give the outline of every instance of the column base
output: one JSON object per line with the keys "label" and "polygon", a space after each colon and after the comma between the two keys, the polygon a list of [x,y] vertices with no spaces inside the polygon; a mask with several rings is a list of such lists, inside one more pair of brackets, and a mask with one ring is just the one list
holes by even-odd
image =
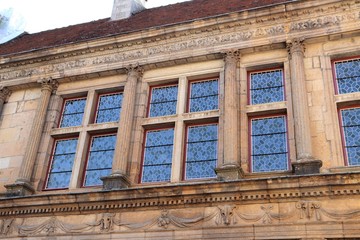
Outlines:
{"label": "column base", "polygon": [[130,185],[130,183],[127,177],[127,176],[120,174],[112,175],[111,175],[103,177],[101,179],[103,182],[103,189],[105,190],[109,190],[124,189],[129,187]]}
{"label": "column base", "polygon": [[320,169],[322,166],[322,162],[321,160],[307,159],[303,159],[292,163],[292,169],[294,174],[297,175],[302,175],[315,174],[320,173]]}
{"label": "column base", "polygon": [[224,165],[219,168],[216,168],[215,171],[219,180],[221,181],[225,181],[234,180],[240,179],[244,177],[244,173],[241,167],[237,165]]}
{"label": "column base", "polygon": [[26,182],[16,182],[13,184],[4,185],[7,190],[5,195],[7,196],[5,197],[15,197],[28,196],[34,194],[35,191],[31,184]]}

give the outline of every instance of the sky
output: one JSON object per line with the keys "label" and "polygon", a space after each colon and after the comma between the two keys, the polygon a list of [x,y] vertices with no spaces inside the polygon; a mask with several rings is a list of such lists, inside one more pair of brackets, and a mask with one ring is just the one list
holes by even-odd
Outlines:
{"label": "sky", "polygon": [[[7,11],[7,12],[11,11],[12,15],[17,20],[13,24],[22,28],[29,33],[33,33],[76,24],[106,18],[111,16],[113,1],[115,0],[0,0],[0,13]],[[148,8],[171,4],[178,2],[187,1],[185,0],[147,0],[145,7]]]}

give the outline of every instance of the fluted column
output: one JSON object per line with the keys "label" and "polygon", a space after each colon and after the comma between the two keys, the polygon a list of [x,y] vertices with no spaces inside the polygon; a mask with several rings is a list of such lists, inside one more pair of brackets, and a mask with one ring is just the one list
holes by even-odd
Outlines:
{"label": "fluted column", "polygon": [[243,173],[240,166],[239,153],[240,149],[238,137],[239,129],[239,119],[238,112],[239,98],[237,82],[237,66],[240,56],[239,51],[229,51],[224,54],[224,62],[225,66],[224,71],[224,90],[225,88],[224,97],[224,115],[223,119],[224,123],[224,136],[223,140],[224,152],[224,156],[223,163],[216,170],[217,175],[220,180],[230,180],[239,179]]}
{"label": "fluted column", "polygon": [[16,195],[17,196],[31,195],[34,191],[31,182],[31,177],[33,172],[36,159],[39,147],[46,116],[47,110],[49,104],[51,93],[57,88],[58,84],[57,80],[50,79],[44,79],[38,82],[41,84],[41,93],[38,106],[36,112],[31,129],[28,142],[26,148],[24,158],[22,164],[20,168],[19,176],[14,184],[6,185],[8,195],[12,196]]}
{"label": "fluted column", "polygon": [[127,188],[130,184],[128,177],[127,169],[128,165],[131,145],[131,135],[133,128],[136,94],[137,84],[138,80],[142,77],[143,71],[142,67],[136,66],[131,66],[127,68],[127,79],[124,90],[124,95],[122,103],[121,115],[119,123],[119,128],[117,136],[116,144],[113,161],[112,170],[112,174],[108,176],[102,178],[103,184],[103,188],[108,190],[112,189],[116,189]]}
{"label": "fluted column", "polygon": [[297,157],[296,162],[292,164],[294,173],[297,174],[308,174],[319,173],[322,162],[319,160],[314,160],[312,150],[311,136],[310,121],[306,88],[306,82],[304,62],[304,54],[305,48],[303,43],[304,42],[298,39],[294,39],[294,40],[287,42],[287,46],[289,54],[291,77],[292,100],[293,104],[293,111],[295,136],[296,152]]}
{"label": "fluted column", "polygon": [[10,96],[11,92],[8,88],[1,86],[0,87],[0,115],[1,115],[4,103],[5,103],[6,99]]}

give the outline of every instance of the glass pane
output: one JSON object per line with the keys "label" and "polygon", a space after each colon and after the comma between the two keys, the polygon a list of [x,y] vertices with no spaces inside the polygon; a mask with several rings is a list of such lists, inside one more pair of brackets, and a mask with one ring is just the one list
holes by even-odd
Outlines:
{"label": "glass pane", "polygon": [[217,124],[213,124],[209,125],[197,126],[192,126],[188,128],[187,140],[186,149],[186,168],[185,170],[186,174],[185,179],[192,179],[207,178],[216,177],[214,169],[216,168],[217,160],[217,144],[218,132]]}
{"label": "glass pane", "polygon": [[171,168],[173,148],[174,134],[174,129],[165,129],[163,130],[148,131],[146,134],[146,138],[144,154],[143,169],[142,178],[142,182],[154,182],[169,181],[171,176]]}
{"label": "glass pane", "polygon": [[80,99],[70,100],[66,100],[64,104],[64,109],[62,114],[62,118],[61,122],[60,127],[64,127],[79,126],[82,124],[82,120],[84,112],[86,102],[86,98],[82,98]]}
{"label": "glass pane", "polygon": [[190,112],[206,111],[209,110],[218,109],[218,81],[216,78],[215,80],[211,80],[191,83],[190,104]]}
{"label": "glass pane", "polygon": [[120,117],[121,107],[123,97],[123,93],[115,93],[113,94],[101,95],[99,98],[99,103],[96,118],[96,123],[110,122],[114,122],[119,121]]}
{"label": "glass pane", "polygon": [[253,73],[250,74],[250,86],[251,104],[260,104],[274,102],[284,101],[284,91],[283,76],[283,72],[280,68],[279,70],[270,71]]}
{"label": "glass pane", "polygon": [[169,86],[153,88],[152,87],[150,106],[149,117],[163,116],[176,114],[177,97],[178,87],[177,85],[176,85],[174,86]]}
{"label": "glass pane", "polygon": [[288,169],[288,154],[287,141],[286,120],[285,116],[281,116],[277,117],[256,119],[251,119],[251,150],[252,168],[253,172],[283,171]]}
{"label": "glass pane", "polygon": [[53,151],[52,161],[49,172],[48,180],[46,188],[48,189],[67,188],[69,185],[73,165],[75,157],[76,150],[77,144],[77,139],[68,139],[66,140],[58,140],[55,142],[54,153]]}
{"label": "glass pane", "polygon": [[342,124],[343,124],[342,128],[343,128],[344,139],[345,143],[344,142],[345,151],[347,156],[347,160],[349,165],[360,165],[360,108],[353,108],[349,109],[345,109],[341,110]]}
{"label": "glass pane", "polygon": [[338,93],[340,94],[358,92],[360,91],[360,59],[353,59],[355,60],[350,60],[346,61],[338,62],[335,63],[335,68],[336,78],[338,86]]}
{"label": "glass pane", "polygon": [[84,186],[91,186],[102,185],[102,182],[100,178],[109,175],[111,172],[113,159],[114,151],[116,140],[116,134],[111,135],[99,136],[92,137],[88,160],[86,169]]}

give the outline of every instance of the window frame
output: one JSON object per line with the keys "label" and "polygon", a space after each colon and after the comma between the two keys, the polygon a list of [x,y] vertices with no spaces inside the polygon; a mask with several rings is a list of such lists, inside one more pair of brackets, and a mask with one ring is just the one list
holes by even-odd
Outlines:
{"label": "window frame", "polygon": [[[210,111],[219,110],[220,108],[220,78],[218,77],[209,77],[207,78],[203,78],[191,80],[188,80],[187,85],[186,104],[186,108],[185,112],[188,113],[197,113]],[[190,111],[191,97],[191,87],[193,83],[202,82],[211,81],[213,80],[217,80],[218,84],[218,95],[217,93],[218,108],[209,110],[200,111],[192,112]]]}
{"label": "window frame", "polygon": [[281,76],[282,75],[283,99],[282,101],[271,102],[261,103],[262,104],[270,104],[274,103],[287,101],[286,94],[287,94],[286,89],[285,69],[285,68],[283,67],[285,66],[278,66],[280,67],[262,68],[255,70],[247,71],[247,105],[252,105],[250,106],[259,105],[261,104],[252,104],[251,101],[251,74],[265,72],[269,72],[279,70],[283,71],[282,72]]}
{"label": "window frame", "polygon": [[[123,95],[124,97],[124,91],[122,90],[118,90],[120,91],[116,91],[106,92],[98,93],[96,97],[96,107],[95,107],[93,116],[91,120],[91,123],[96,124],[102,124],[115,122],[119,122],[121,117],[121,113],[120,111],[119,120],[115,121],[110,121],[98,123],[96,122],[99,110],[100,100],[101,96],[107,95],[111,95],[119,93]],[[120,110],[121,111],[122,109],[122,105],[121,103]]]}
{"label": "window frame", "polygon": [[[253,116],[248,116],[248,158],[249,170],[248,168],[249,173],[256,174],[265,174],[278,173],[282,173],[291,171],[290,149],[289,138],[288,117],[286,113],[275,113],[273,114],[265,114]],[[285,133],[286,139],[285,144],[286,142],[287,154],[286,152],[287,158],[287,169],[283,170],[272,170],[259,172],[255,172],[254,173],[253,168],[252,141],[252,120],[255,119],[261,119],[279,117],[283,116],[285,120],[285,127],[286,131]]]}
{"label": "window frame", "polygon": [[[173,116],[178,114],[177,110],[178,100],[179,86],[179,82],[177,81],[178,82],[173,82],[157,85],[150,86],[149,91],[147,105],[146,117],[149,118],[153,118],[164,117]],[[157,116],[150,116],[151,108],[151,101],[153,93],[152,90],[156,88],[161,88],[170,87],[173,86],[177,86],[177,90],[176,101],[175,113],[174,114]]]}
{"label": "window frame", "polygon": [[[66,128],[77,127],[81,127],[83,125],[84,121],[84,117],[86,106],[88,99],[88,97],[86,96],[78,97],[64,98],[62,104],[62,105],[60,113],[60,117],[59,121],[57,125],[57,128],[61,129]],[[85,99],[85,103],[84,110],[82,118],[81,124],[76,126],[71,126],[61,127],[61,124],[64,116],[65,106],[67,101],[76,100],[78,99]]]}
{"label": "window frame", "polygon": [[337,77],[336,73],[336,69],[335,64],[338,62],[343,62],[347,61],[356,60],[358,59],[360,62],[360,56],[354,56],[350,57],[336,58],[331,60],[331,66],[332,76],[334,88],[335,95],[343,95],[356,93],[360,93],[360,90],[359,92],[343,93],[339,93],[339,89]]}

